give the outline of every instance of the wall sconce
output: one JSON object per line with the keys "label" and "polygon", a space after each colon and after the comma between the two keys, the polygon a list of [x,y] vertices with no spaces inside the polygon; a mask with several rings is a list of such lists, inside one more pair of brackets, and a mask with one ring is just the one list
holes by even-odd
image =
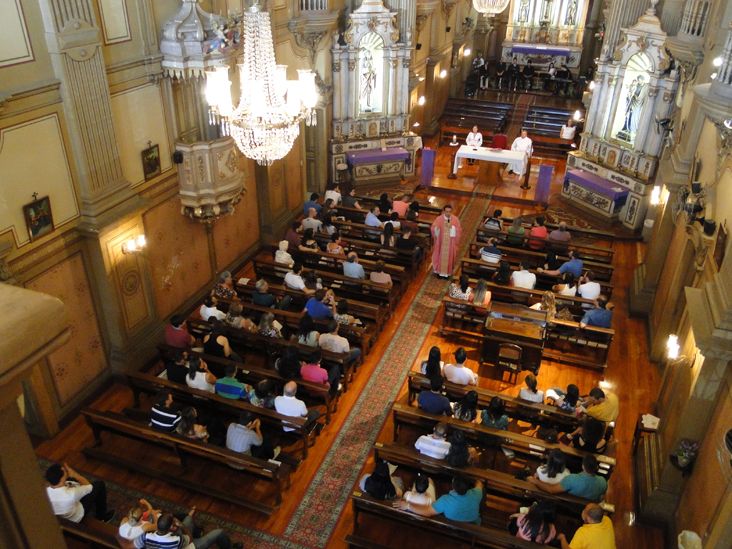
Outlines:
{"label": "wall sconce", "polygon": [[595,89],[596,85],[594,80],[591,80],[589,84],[589,91],[591,91],[591,92]]}
{"label": "wall sconce", "polygon": [[667,359],[672,360],[677,360],[679,357],[680,346],[678,342],[678,336],[674,334],[669,334],[668,339],[666,345],[667,353]]}
{"label": "wall sconce", "polygon": [[420,127],[420,123],[419,122],[415,122],[412,126],[412,127],[416,128]]}
{"label": "wall sconce", "polygon": [[426,103],[426,99],[425,96],[420,96],[417,101],[418,105],[422,106]]}
{"label": "wall sconce", "polygon": [[146,246],[146,237],[143,235],[138,235],[137,237],[131,238],[123,242],[121,248],[123,254],[129,254],[140,253]]}
{"label": "wall sconce", "polygon": [[577,110],[574,112],[573,119],[578,122],[582,120],[582,115],[580,111],[578,110]]}
{"label": "wall sconce", "polygon": [[442,79],[446,78],[447,74],[448,74],[446,69],[442,69],[439,74],[439,77]]}
{"label": "wall sconce", "polygon": [[712,65],[716,68],[722,67],[721,66],[723,62],[723,58],[720,56],[717,57],[712,60]]}
{"label": "wall sconce", "polygon": [[653,187],[650,199],[650,203],[655,206],[660,204],[661,202],[661,187],[657,185]]}
{"label": "wall sconce", "polygon": [[470,56],[472,52],[471,48],[467,47],[463,50],[463,56],[466,57]]}

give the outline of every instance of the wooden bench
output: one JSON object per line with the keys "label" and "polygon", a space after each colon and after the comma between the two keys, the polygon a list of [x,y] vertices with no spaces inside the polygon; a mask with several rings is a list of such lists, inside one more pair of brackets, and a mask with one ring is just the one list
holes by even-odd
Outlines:
{"label": "wooden bench", "polygon": [[[568,224],[566,228],[575,238],[576,236],[593,241],[593,244],[598,245],[601,243],[606,243],[610,249],[615,239],[614,233],[590,228],[574,226]],[[512,224],[513,218],[503,216],[501,220],[504,226],[504,231]],[[558,228],[559,224],[547,222],[545,225],[549,231]],[[525,229],[530,229],[531,223],[528,221],[522,223]],[[535,216],[525,216],[533,219]]]}
{"label": "wooden bench", "polygon": [[[349,251],[354,251],[358,254],[360,258],[368,259],[373,261],[380,260],[393,265],[401,265],[411,276],[415,276],[421,264],[417,250],[405,250],[394,247],[388,247],[372,241],[341,237],[342,245]],[[316,239],[321,246],[326,246],[330,240],[330,236],[322,233],[314,235]]]}
{"label": "wooden bench", "polygon": [[[579,470],[582,459],[588,453],[570,446],[557,443],[553,443],[537,438],[510,431],[494,429],[480,424],[465,422],[456,418],[432,414],[406,403],[396,402],[392,407],[392,416],[394,424],[394,441],[398,440],[400,430],[403,425],[410,425],[416,427],[421,433],[431,433],[436,423],[441,422],[447,423],[451,429],[457,429],[463,431],[467,439],[480,443],[488,436],[516,453],[542,461],[550,450],[559,449],[567,456],[570,463],[574,463],[573,469]],[[593,454],[597,459],[599,466],[599,474],[607,478],[611,475],[616,463],[615,457],[611,457],[616,446],[611,443],[605,454]]]}
{"label": "wooden bench", "polygon": [[[359,239],[375,241],[376,239],[372,237],[372,234],[379,234],[383,232],[383,227],[374,227],[359,223],[355,223],[350,221],[346,221],[334,220],[334,224],[337,228],[340,234],[346,237],[354,237]],[[423,250],[427,250],[431,249],[431,235],[419,232],[415,233],[413,231],[412,237]],[[395,236],[401,234],[401,228],[394,231]]]}
{"label": "wooden bench", "polygon": [[[338,206],[337,210],[339,215],[343,216],[348,220],[357,223],[363,223],[367,214],[369,213],[369,210],[344,207],[345,206]],[[431,222],[419,220],[416,223],[418,234],[422,234],[429,235],[431,230]],[[382,212],[378,216],[379,220],[384,223],[390,220],[390,214]],[[395,232],[400,232],[400,230],[396,228]],[[401,221],[404,218],[400,218]]]}
{"label": "wooden bench", "polygon": [[[83,416],[94,435],[94,446],[84,449],[85,455],[131,469],[180,487],[270,515],[280,504],[282,487],[289,482],[289,466],[277,462],[264,460],[169,433],[160,432],[146,425],[131,420],[122,414],[87,409],[82,411]],[[183,478],[183,473],[188,471],[186,456],[201,458],[212,463],[235,467],[250,475],[268,481],[274,486],[273,503],[249,499],[230,490],[222,490],[203,482],[196,482],[189,478]],[[105,432],[165,449],[173,453],[179,462],[177,467],[171,467],[166,462],[166,470],[157,469],[149,465],[147,461],[131,458],[114,451],[109,451],[102,447],[102,432]],[[232,469],[230,475],[237,475]]]}
{"label": "wooden bench", "polygon": [[98,548],[121,549],[119,548],[131,549],[131,545],[126,545],[117,537],[118,527],[117,522],[113,523],[106,523],[89,516],[85,516],[81,522],[77,523],[57,516],[60,528],[64,537],[79,541],[90,547]]}
{"label": "wooden bench", "polygon": [[[439,216],[442,212],[442,208],[437,207],[432,205],[428,203],[419,203],[420,209],[420,216],[423,214],[427,214],[430,216],[435,217]],[[377,198],[372,196],[358,195],[356,197],[360,204],[370,206],[374,205],[378,205],[379,201]]]}
{"label": "wooden bench", "polygon": [[483,326],[487,317],[487,309],[468,301],[452,298],[447,295],[443,297],[442,304],[443,313],[439,331],[440,335],[444,335],[447,333],[466,335],[482,339],[483,335]]}

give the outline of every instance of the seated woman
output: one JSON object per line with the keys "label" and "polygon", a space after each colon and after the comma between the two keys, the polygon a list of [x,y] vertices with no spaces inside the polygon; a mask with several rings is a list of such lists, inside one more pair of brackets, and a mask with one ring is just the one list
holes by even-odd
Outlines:
{"label": "seated woman", "polygon": [[339,324],[350,325],[354,325],[358,326],[362,325],[362,321],[349,313],[349,308],[347,299],[343,299],[338,301],[336,307],[336,312],[334,318]]}
{"label": "seated woman", "polygon": [[327,243],[326,249],[327,253],[336,255],[345,256],[346,255],[341,238],[340,239],[340,234],[336,232],[331,235],[330,242]]}
{"label": "seated woman", "polygon": [[287,240],[281,240],[278,245],[278,249],[275,253],[274,260],[277,263],[285,265],[291,268],[294,263],[294,259],[288,251],[289,243]]}
{"label": "seated woman", "polygon": [[230,305],[228,312],[223,321],[225,325],[238,329],[242,329],[249,332],[257,332],[257,325],[249,318],[242,316],[243,308],[242,303],[235,302]]}
{"label": "seated woman", "polygon": [[548,320],[550,320],[554,318],[556,314],[556,302],[554,293],[550,291],[546,291],[542,296],[542,300],[539,302],[534,304],[529,308],[536,310],[546,312]]}
{"label": "seated woman", "polygon": [[322,363],[322,355],[320,349],[315,349],[307,359],[301,363],[300,376],[303,380],[323,385],[330,390],[331,395],[334,395],[340,388],[339,380],[341,376],[340,367],[336,364],[332,364],[326,368]]}
{"label": "seated woman", "polygon": [[275,325],[275,321],[274,314],[270,313],[264,313],[261,318],[258,327],[258,333],[267,337],[277,338],[281,338],[283,337],[279,327]]}
{"label": "seated woman", "polygon": [[511,246],[523,246],[524,238],[526,231],[522,224],[521,217],[515,217],[512,222],[511,226],[508,228],[505,243]]}
{"label": "seated woman", "polygon": [[334,212],[330,211],[326,214],[321,214],[323,224],[320,231],[324,232],[330,236],[334,235],[337,231],[337,229],[333,222]]}
{"label": "seated woman", "polygon": [[390,288],[394,285],[390,274],[385,272],[385,262],[379,259],[376,263],[374,270],[370,272],[369,277],[370,281],[379,284],[381,284]]}
{"label": "seated woman", "polygon": [[546,391],[546,397],[552,401],[551,403],[564,411],[575,413],[581,404],[580,399],[580,395],[578,386],[574,384],[569,384],[565,393],[558,388],[553,388]]}
{"label": "seated woman", "polygon": [[575,139],[576,129],[573,118],[569,118],[566,124],[562,125],[560,132],[560,138],[562,139],[571,140]]}
{"label": "seated woman", "polygon": [[558,270],[563,263],[561,259],[557,257],[556,252],[552,250],[548,250],[546,254],[544,262],[544,270]]}
{"label": "seated woman", "polygon": [[382,246],[389,247],[394,247],[396,243],[396,238],[394,234],[394,227],[391,222],[387,222],[384,226],[383,230],[380,236],[380,239]]}
{"label": "seated woman", "polygon": [[386,214],[390,214],[392,210],[392,203],[389,199],[387,193],[381,193],[379,201],[377,205],[381,213]]}
{"label": "seated woman", "polygon": [[275,398],[273,381],[270,379],[263,379],[254,387],[249,387],[248,394],[249,402],[253,405],[261,408],[274,409],[274,402]]}
{"label": "seated woman", "polygon": [[589,452],[597,453],[601,453],[605,451],[607,442],[604,437],[606,427],[605,423],[589,416],[585,416],[580,427],[573,432],[567,435],[567,439],[569,439],[576,448]]}
{"label": "seated woman", "polygon": [[188,365],[188,373],[185,379],[187,387],[213,393],[215,392],[215,384],[218,378],[210,372],[207,364],[196,355],[190,355]]}
{"label": "seated woman", "polygon": [[490,304],[492,295],[490,291],[488,290],[487,283],[484,279],[480,279],[476,285],[476,289],[473,295],[473,302],[476,308],[483,309],[485,310],[480,311],[486,313],[487,315],[488,309],[487,309]]}
{"label": "seated woman", "polygon": [[223,271],[219,276],[218,282],[212,291],[212,295],[218,299],[231,300],[238,299],[233,283],[232,274],[228,271]]}
{"label": "seated woman", "polygon": [[209,436],[206,426],[198,422],[198,414],[195,408],[188,406],[183,409],[181,415],[181,419],[176,428],[178,434],[190,439],[199,440],[203,442],[208,442]]}
{"label": "seated woman", "polygon": [[304,272],[302,276],[305,287],[308,290],[316,291],[323,288],[322,282],[317,276],[315,271],[310,270]]}
{"label": "seated woman", "polygon": [[455,429],[450,436],[450,448],[445,459],[451,467],[463,468],[476,463],[480,453],[473,447],[468,445],[463,431]]}
{"label": "seated woman", "polygon": [[256,305],[266,307],[273,307],[277,301],[274,295],[269,292],[269,286],[267,281],[263,279],[258,279],[255,284],[255,291],[252,295],[252,302]]}
{"label": "seated woman", "polygon": [[526,387],[522,388],[521,389],[518,396],[522,399],[531,402],[542,403],[544,399],[544,392],[537,389],[537,379],[533,374],[529,373],[524,380]]}
{"label": "seated woman", "polygon": [[290,346],[283,348],[282,355],[275,360],[275,368],[281,376],[287,380],[298,379],[300,378],[300,373],[301,363],[297,348]]}
{"label": "seated woman", "polygon": [[436,492],[435,485],[432,479],[422,473],[419,473],[411,489],[404,493],[404,499],[409,503],[416,505],[430,505],[436,501]]}
{"label": "seated woman", "polygon": [[432,379],[434,377],[438,377],[442,380],[442,370],[444,366],[444,362],[441,359],[441,352],[438,346],[432,346],[429,352],[428,359],[422,362],[420,369],[421,373]]}
{"label": "seated woman", "polygon": [[478,395],[476,391],[471,390],[459,401],[454,406],[454,417],[463,421],[470,422],[479,422],[477,409],[478,401]]}
{"label": "seated woman", "polygon": [[562,282],[553,286],[552,291],[562,296],[566,296],[573,297],[577,295],[578,285],[579,287],[579,282],[570,272],[565,272],[561,277]]}
{"label": "seated woman", "polygon": [[472,301],[472,289],[469,285],[469,278],[467,274],[462,274],[459,280],[459,283],[452,282],[450,285],[448,294],[450,298],[467,301]]}
{"label": "seated woman", "polygon": [[310,251],[318,251],[319,247],[317,242],[314,237],[314,232],[312,228],[304,230],[302,238],[298,248],[301,251],[307,252]]}
{"label": "seated woman", "polygon": [[541,500],[533,504],[525,514],[519,513],[511,515],[512,522],[509,531],[514,534],[514,527],[516,537],[520,539],[540,544],[548,544],[554,540],[557,533],[555,525],[553,524],[556,514],[554,503],[547,500]]}
{"label": "seated woman", "polygon": [[481,422],[484,426],[496,429],[505,430],[508,428],[509,419],[505,412],[505,406],[503,401],[499,396],[494,396],[491,400],[488,407],[481,412]]}
{"label": "seated woman", "polygon": [[298,343],[312,347],[319,347],[318,342],[320,334],[316,329],[315,323],[312,317],[306,312],[301,318],[299,324],[298,331],[296,335]]}
{"label": "seated woman", "polygon": [[376,464],[373,473],[364,475],[359,482],[359,487],[365,492],[376,499],[381,500],[385,500],[394,499],[401,496],[403,491],[403,483],[401,478],[392,476],[389,465],[386,461],[380,460]]}
{"label": "seated woman", "polygon": [[232,350],[228,339],[223,333],[224,325],[218,321],[214,321],[211,326],[211,330],[209,334],[205,335],[203,339],[203,348],[205,353],[213,356],[230,359],[239,362],[243,362],[243,360],[236,352]]}
{"label": "seated woman", "polygon": [[511,276],[512,272],[510,264],[506,261],[501,261],[497,270],[492,277],[492,281],[498,284],[504,285],[508,285],[511,280]]}
{"label": "seated woman", "polygon": [[493,212],[493,214],[487,218],[483,225],[485,229],[499,234],[502,230],[502,219],[501,221],[502,214],[502,210],[498,209]]}
{"label": "seated woman", "polygon": [[391,212],[390,219],[385,224],[385,226],[389,224],[393,226],[393,228],[395,231],[400,229],[401,227],[400,217],[398,212],[394,211]]}
{"label": "seated woman", "polygon": [[570,474],[570,470],[566,466],[566,455],[560,450],[555,448],[548,452],[545,459],[545,463],[537,468],[534,477],[548,484],[558,484],[564,478]]}

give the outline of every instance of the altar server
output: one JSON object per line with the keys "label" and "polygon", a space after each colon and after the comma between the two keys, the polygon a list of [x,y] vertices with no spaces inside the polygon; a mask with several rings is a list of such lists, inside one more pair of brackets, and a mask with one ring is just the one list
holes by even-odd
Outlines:
{"label": "altar server", "polygon": [[[482,135],[479,131],[477,125],[474,125],[471,132],[469,132],[466,138],[466,146],[477,148],[482,146],[483,139]],[[470,165],[474,164],[474,160],[469,158],[468,163]]]}
{"label": "altar server", "polygon": [[519,175],[519,177],[523,175],[527,163],[533,152],[532,140],[529,138],[526,130],[522,130],[521,136],[516,138],[513,142],[511,148],[512,151],[525,152],[527,157],[525,162],[516,161],[509,164],[509,170],[511,173],[515,173]]}

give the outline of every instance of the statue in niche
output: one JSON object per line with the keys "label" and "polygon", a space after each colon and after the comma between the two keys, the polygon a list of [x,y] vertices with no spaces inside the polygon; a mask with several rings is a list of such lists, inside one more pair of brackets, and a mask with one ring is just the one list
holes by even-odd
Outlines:
{"label": "statue in niche", "polygon": [[569,26],[573,26],[576,24],[577,8],[577,0],[570,0],[569,6],[568,6],[564,23],[564,25]]}
{"label": "statue in niche", "polygon": [[553,0],[545,0],[543,7],[541,21],[543,23],[549,23],[551,20],[551,14],[552,10]]}
{"label": "statue in niche", "polygon": [[529,18],[529,0],[521,0],[521,3],[519,7],[518,20],[519,23],[527,23]]}
{"label": "statue in niche", "polygon": [[617,134],[618,138],[627,142],[632,142],[632,137],[635,133],[638,127],[638,119],[645,100],[645,90],[646,86],[643,75],[638,75],[629,85],[626,98],[625,115],[623,126]]}
{"label": "statue in niche", "polygon": [[366,49],[362,49],[364,71],[361,76],[361,95],[365,100],[367,110],[371,110],[371,97],[376,85],[376,72],[373,65],[373,59],[371,51]]}

